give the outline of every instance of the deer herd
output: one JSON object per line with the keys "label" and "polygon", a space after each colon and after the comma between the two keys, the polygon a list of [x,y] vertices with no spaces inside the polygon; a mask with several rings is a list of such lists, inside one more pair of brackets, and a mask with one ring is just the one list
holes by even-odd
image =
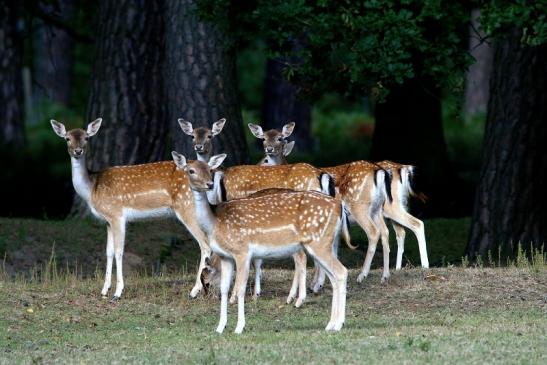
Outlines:
{"label": "deer herd", "polygon": [[340,331],[345,321],[347,270],[336,256],[340,238],[352,249],[348,227],[348,223],[357,223],[364,231],[368,239],[368,248],[358,282],[366,278],[379,240],[383,248],[383,282],[389,278],[389,233],[385,220],[391,221],[396,235],[397,245],[396,271],[401,269],[406,227],[417,236],[422,267],[429,267],[423,222],[407,212],[407,201],[410,195],[422,200],[424,196],[412,190],[413,167],[389,161],[376,162],[358,161],[332,167],[317,167],[304,163],[287,164],[286,156],[291,153],[295,142],[288,142],[296,123],[287,123],[281,130],[264,131],[256,124],[248,124],[253,135],[263,141],[265,156],[257,165],[245,165],[221,168],[226,154],[212,155],[215,136],[221,133],[227,120],[221,119],[208,128],[193,128],[191,123],[182,119],[177,120],[183,132],[192,137],[197,160],[190,160],[176,152],[172,152],[173,161],[168,161],[129,166],[112,167],[95,173],[86,168],[86,152],[89,138],[97,134],[103,121],[99,118],[88,125],[86,130],[74,129],[67,131],[62,123],[51,120],[54,132],[66,141],[72,169],[72,181],[76,192],[87,204],[92,214],[106,223],[107,233],[105,281],[101,293],[105,297],[111,286],[113,261],[116,260],[116,287],[111,301],[118,301],[124,289],[123,264],[126,224],[131,221],[157,217],[174,216],[183,224],[198,243],[201,253],[198,271],[190,296],[195,298],[203,288],[213,284],[220,286],[221,300],[220,319],[216,331],[222,334],[227,322],[228,294],[235,268],[235,283],[229,302],[238,302],[238,317],[235,333],[241,333],[245,326],[244,303],[251,263],[255,269],[254,296],[261,294],[262,260],[292,257],[296,266],[287,301],[300,308],[306,297],[306,279],[307,253],[315,264],[312,286],[314,294],[321,290],[327,276],[332,286],[331,316],[325,330]]}

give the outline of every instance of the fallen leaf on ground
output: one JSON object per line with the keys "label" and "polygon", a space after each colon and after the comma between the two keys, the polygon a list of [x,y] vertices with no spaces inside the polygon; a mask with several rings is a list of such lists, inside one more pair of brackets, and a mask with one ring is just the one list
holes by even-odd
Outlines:
{"label": "fallen leaf on ground", "polygon": [[443,276],[439,275],[429,274],[431,275],[426,275],[424,278],[424,280],[435,281],[447,281],[447,278]]}

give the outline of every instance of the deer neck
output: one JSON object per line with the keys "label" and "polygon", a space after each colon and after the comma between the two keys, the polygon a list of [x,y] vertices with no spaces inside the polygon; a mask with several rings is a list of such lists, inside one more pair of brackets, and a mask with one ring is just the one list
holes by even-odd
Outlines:
{"label": "deer neck", "polygon": [[91,195],[91,181],[89,177],[89,173],[87,168],[85,158],[77,159],[71,156],[72,179],[73,185],[76,192],[79,196],[87,202],[89,202]]}
{"label": "deer neck", "polygon": [[209,202],[207,196],[206,192],[192,190],[195,205],[196,213],[196,217],[203,232],[209,235],[212,233],[215,226],[217,222],[217,219]]}
{"label": "deer neck", "polygon": [[267,159],[267,164],[273,166],[281,165],[286,164],[286,161],[285,156],[281,155],[276,155],[272,156],[266,155],[267,156],[263,159],[266,161]]}
{"label": "deer neck", "polygon": [[198,161],[209,162],[209,160],[211,156],[211,152],[207,153],[196,153]]}

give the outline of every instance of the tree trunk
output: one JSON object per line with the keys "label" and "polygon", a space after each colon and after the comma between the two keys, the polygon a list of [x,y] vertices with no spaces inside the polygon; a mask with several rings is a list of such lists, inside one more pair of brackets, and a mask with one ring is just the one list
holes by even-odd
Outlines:
{"label": "tree trunk", "polygon": [[[102,116],[103,122],[99,134],[92,139],[88,167],[95,171],[115,165],[127,165],[162,160],[165,153],[165,144],[168,128],[165,116],[165,105],[163,77],[164,54],[163,31],[163,2],[159,1],[104,0],[99,3],[99,10],[96,51],[86,123]],[[77,216],[85,215],[86,207],[76,195],[71,214]]]}
{"label": "tree trunk", "polygon": [[504,255],[514,255],[520,241],[524,249],[537,248],[545,248],[547,240],[547,211],[544,206],[547,199],[547,88],[547,46],[529,47],[521,43],[522,30],[514,29],[508,37],[496,45],[494,63],[490,90],[492,91],[489,103],[484,143],[482,168],[476,196],[471,230],[467,250],[469,256],[473,261],[478,254],[484,257],[490,252],[495,258],[499,252]]}
{"label": "tree trunk", "polygon": [[452,211],[447,211],[446,206],[454,206],[458,200],[458,191],[450,188],[455,184],[456,178],[450,167],[443,131],[440,92],[433,81],[428,79],[414,79],[408,81],[402,86],[391,88],[389,94],[384,102],[377,103],[375,108],[376,118],[371,154],[372,160],[377,161],[386,159],[401,163],[416,165],[418,172],[419,188],[430,198],[425,208],[429,214],[437,215],[441,214],[448,215],[457,213]]}
{"label": "tree trunk", "polygon": [[103,121],[98,137],[93,139],[92,144],[90,167],[96,171],[114,165],[136,164],[160,160],[164,157],[164,145],[168,127],[165,117],[165,104],[163,78],[163,5],[161,1],[136,1],[124,0],[112,1],[104,0],[99,3],[99,20],[95,59],[87,117],[87,123],[101,116]]}
{"label": "tree trunk", "polygon": [[471,55],[475,58],[475,62],[470,66],[466,75],[465,98],[464,113],[467,120],[478,114],[485,113],[487,107],[489,96],[489,83],[492,66],[493,50],[490,44],[481,41],[486,36],[483,32],[479,30],[480,26],[478,19],[480,15],[480,10],[476,9],[471,12],[471,18],[469,47]]}
{"label": "tree trunk", "polygon": [[[44,99],[63,104],[68,105],[70,101],[74,60],[74,40],[66,31],[49,24],[43,21],[39,21],[37,25],[35,41],[34,74],[34,84],[35,97],[38,102],[44,101]],[[76,12],[76,0],[58,0],[54,3],[40,4],[44,12],[60,19],[65,22],[69,22]]]}
{"label": "tree trunk", "polygon": [[171,128],[174,149],[188,157],[195,158],[195,153],[192,148],[190,138],[181,131],[177,119],[183,118],[191,122],[195,126],[204,126],[211,127],[212,123],[222,118],[226,118],[227,122],[221,134],[215,138],[215,153],[228,153],[227,164],[239,164],[248,162],[247,147],[243,131],[243,125],[236,81],[235,52],[230,35],[215,25],[198,19],[195,0],[166,0],[166,68],[165,72],[166,86],[166,98],[163,102],[167,107],[167,115]]}
{"label": "tree trunk", "polygon": [[298,88],[287,80],[283,74],[283,70],[285,61],[282,57],[267,60],[266,73],[263,90],[262,117],[261,123],[264,130],[276,128],[281,129],[283,125],[291,121],[297,124],[291,137],[296,142],[295,146],[298,151],[309,151],[313,149],[313,142],[311,138],[311,109],[310,105],[298,99]]}
{"label": "tree trunk", "polygon": [[19,19],[20,7],[17,0],[9,0],[0,5],[0,113],[2,120],[0,124],[0,146],[8,149],[19,148],[24,145],[23,91],[22,90],[22,63],[23,41],[22,36],[17,28],[17,23]]}

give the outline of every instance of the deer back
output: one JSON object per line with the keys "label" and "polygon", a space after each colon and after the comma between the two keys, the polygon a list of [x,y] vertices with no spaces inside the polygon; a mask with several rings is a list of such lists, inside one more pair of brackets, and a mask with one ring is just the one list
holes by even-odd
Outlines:
{"label": "deer back", "polygon": [[302,163],[297,164],[272,166],[244,165],[229,168],[225,171],[223,180],[226,191],[226,196],[227,200],[245,197],[256,192],[261,190],[274,188],[289,189],[300,191],[309,191],[307,190],[321,191],[321,171],[308,164]]}
{"label": "deer back", "polygon": [[194,203],[186,174],[177,170],[175,164],[170,161],[161,162],[130,166],[113,167],[92,175],[93,185],[90,203],[93,209],[105,216],[122,214],[124,209],[130,209],[136,211],[149,211],[164,208],[171,208],[178,204],[187,205]]}
{"label": "deer back", "polygon": [[266,195],[237,199],[220,204],[217,208],[215,214],[218,221],[214,234],[216,242],[221,242],[231,252],[237,253],[239,249],[248,249],[240,247],[243,243],[272,246],[281,246],[294,243],[306,243],[320,238],[327,234],[332,234],[341,215],[341,205],[338,200],[317,192],[307,191],[281,191]]}

